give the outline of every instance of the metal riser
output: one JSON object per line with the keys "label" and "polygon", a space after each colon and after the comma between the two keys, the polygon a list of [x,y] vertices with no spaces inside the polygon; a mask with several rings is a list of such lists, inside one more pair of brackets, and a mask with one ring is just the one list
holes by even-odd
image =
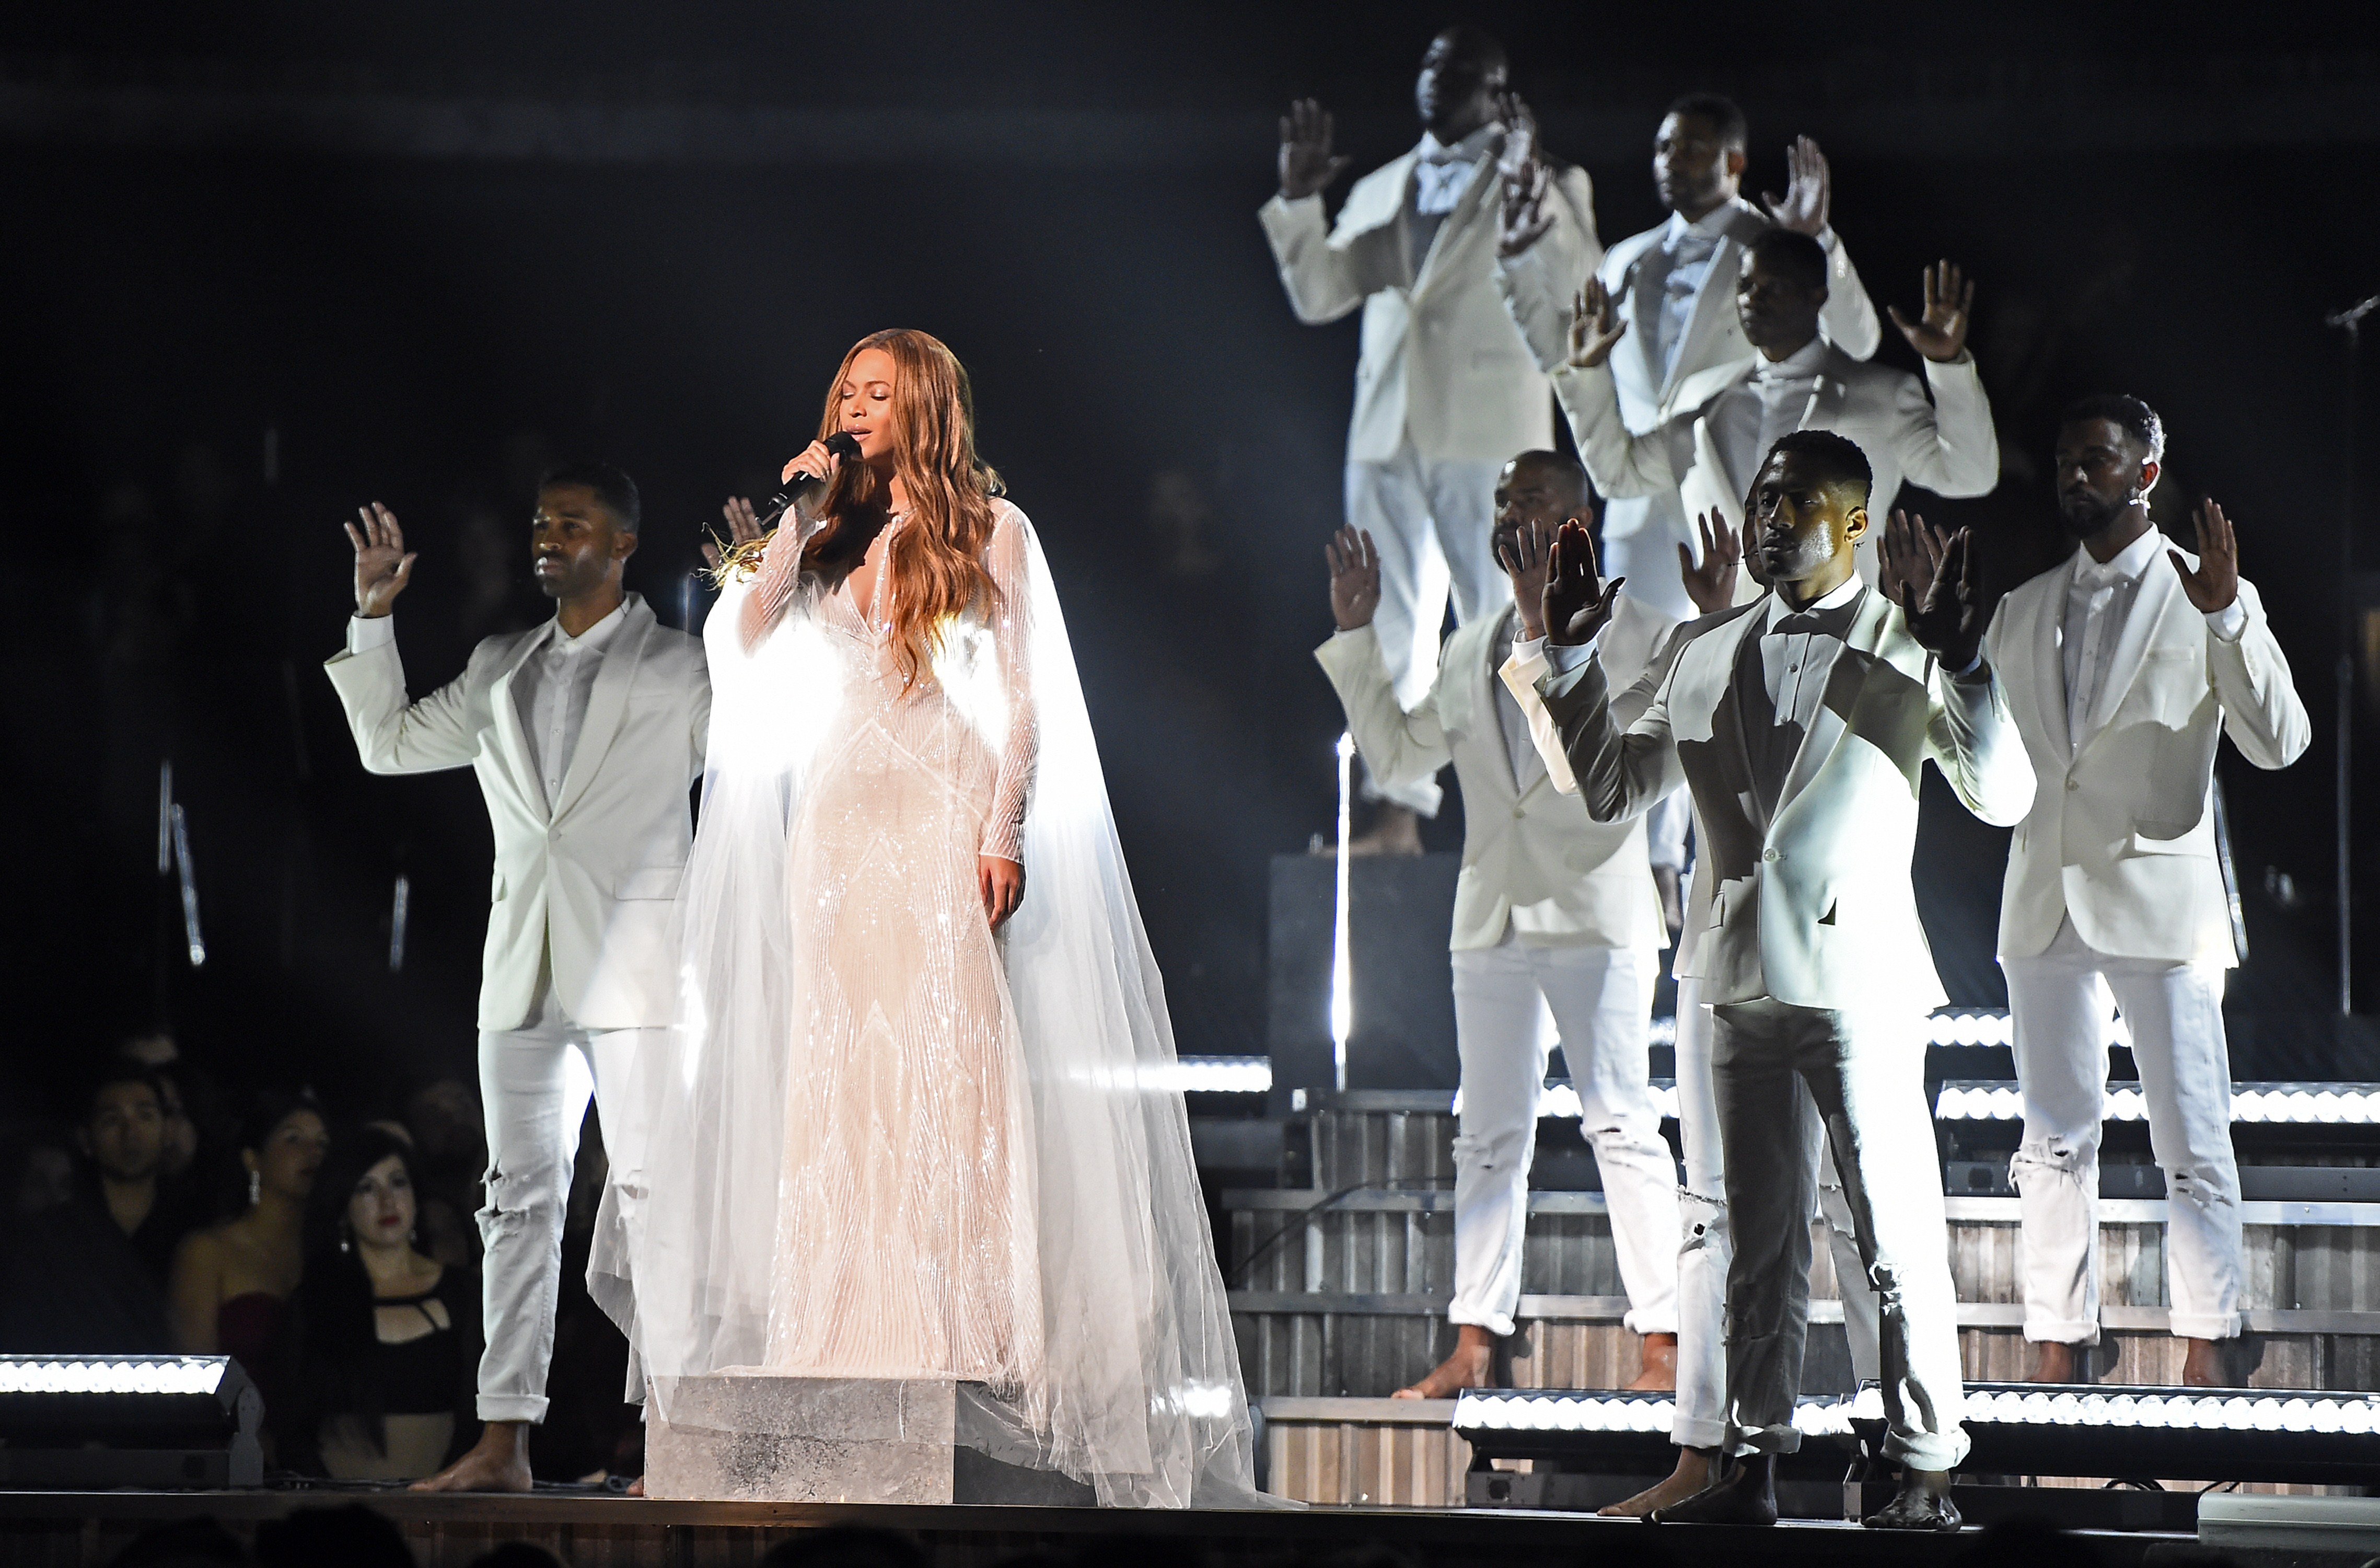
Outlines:
{"label": "metal riser", "polygon": [[1357,1186],[1451,1190],[1455,1179],[1451,1143],[1456,1132],[1456,1118],[1448,1112],[1325,1110],[1312,1116],[1314,1185],[1331,1192]]}
{"label": "metal riser", "polygon": [[[1446,1295],[1453,1284],[1453,1216],[1447,1211],[1337,1211],[1305,1218],[1273,1210],[1237,1210],[1230,1214],[1228,1273],[1235,1291]],[[2380,1226],[2249,1225],[2243,1229],[2248,1269],[2243,1304],[2246,1308],[2380,1312]],[[1522,1291],[1531,1295],[1615,1295],[1622,1294],[1608,1218],[1602,1214],[1532,1213],[1528,1222]],[[2022,1301],[2018,1225],[1955,1219],[1949,1226],[1954,1286],[1961,1302],[2015,1303]],[[2107,1222],[2101,1225],[2102,1297],[2107,1307],[2167,1307],[2166,1226],[2157,1223]],[[1814,1232],[1813,1295],[1828,1298],[1838,1295],[1825,1232]]]}

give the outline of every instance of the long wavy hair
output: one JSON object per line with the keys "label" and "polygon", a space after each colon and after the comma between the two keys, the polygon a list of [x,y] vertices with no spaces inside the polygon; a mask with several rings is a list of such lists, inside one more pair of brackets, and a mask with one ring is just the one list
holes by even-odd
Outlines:
{"label": "long wavy hair", "polygon": [[[895,374],[891,402],[897,473],[909,502],[910,513],[887,549],[884,587],[891,591],[889,618],[896,659],[907,686],[917,688],[929,666],[944,623],[997,594],[982,559],[996,520],[990,498],[1000,492],[999,477],[976,453],[971,384],[964,366],[943,343],[921,330],[892,329],[870,334],[847,351],[825,398],[817,438],[823,439],[841,428],[841,390],[856,358],[868,349],[881,350],[894,361]],[[805,547],[801,569],[835,582],[857,565],[886,520],[888,484],[864,463],[844,463],[819,507],[828,523]]]}

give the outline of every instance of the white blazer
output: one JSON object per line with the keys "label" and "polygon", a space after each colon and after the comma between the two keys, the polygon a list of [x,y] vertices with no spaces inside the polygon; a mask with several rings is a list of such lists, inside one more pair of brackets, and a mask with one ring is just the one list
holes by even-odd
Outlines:
{"label": "white blazer", "polygon": [[590,1030],[667,1026],[674,1021],[675,956],[668,928],[691,840],[690,788],[703,769],[710,693],[702,646],[691,637],[661,625],[638,594],[629,593],[593,683],[588,709],[556,804],[550,810],[510,687],[516,670],[552,636],[552,621],[528,632],[490,637],[476,647],[462,675],[411,704],[395,644],[327,661],[368,772],[392,775],[471,766],[478,774],[493,830],[495,861],[478,1027],[513,1029],[527,1023],[548,949],[556,1000],[573,1023]]}
{"label": "white blazer", "polygon": [[2238,962],[2227,897],[2217,864],[2210,799],[2215,753],[2223,732],[2259,768],[2278,769],[2297,760],[2310,744],[2310,722],[2252,584],[2238,585],[2246,622],[2237,641],[2222,641],[2189,601],[2168,562],[2155,563],[2140,585],[2081,736],[2070,736],[2060,640],[2078,555],[2005,594],[1986,635],[1985,654],[2009,695],[2013,718],[2039,782],[2031,810],[2017,828],[2003,886],[1998,946],[2002,957],[2034,956],[2049,946],[2063,916],[2090,947],[2115,955],[2228,966]]}
{"label": "white blazer", "polygon": [[1713,618],[1717,624],[1682,646],[1641,717],[1624,729],[1597,657],[1539,685],[1591,816],[1612,822],[1635,815],[1682,781],[1691,787],[1712,876],[1711,901],[1694,955],[1712,1003],[1772,999],[1811,1008],[1929,1010],[1945,1000],[1915,906],[1909,870],[1918,817],[1919,770],[1929,755],[1976,816],[2001,826],[2017,821],[2031,802],[2034,783],[1995,680],[1952,682],[1909,633],[1899,610],[1872,590],[1863,595],[1816,718],[1789,770],[1772,817],[1761,818],[1742,713],[1732,697],[1739,650],[1766,623],[1767,596]]}
{"label": "white blazer", "polygon": [[[1747,248],[1772,222],[1760,209],[1738,197],[1686,325],[1674,363],[1665,371],[1658,362],[1659,289],[1634,287],[1636,276],[1668,233],[1666,223],[1614,244],[1597,263],[1566,272],[1557,258],[1544,264],[1507,265],[1498,276],[1512,319],[1524,328],[1536,362],[1549,372],[1566,364],[1574,298],[1591,271],[1599,277],[1629,325],[1610,360],[1624,421],[1632,432],[1654,430],[1683,383],[1715,367],[1748,361],[1755,352],[1742,332],[1733,296]],[[1829,231],[1826,243],[1829,263],[1828,296],[1821,314],[1821,334],[1854,361],[1871,359],[1882,340],[1878,315],[1840,238]],[[1602,523],[1607,539],[1628,539],[1650,528],[1659,536],[1692,544],[1691,520],[1671,492],[1612,499]]]}
{"label": "white blazer", "polygon": [[[1585,945],[1658,950],[1667,942],[1641,817],[1612,825],[1594,821],[1576,794],[1564,795],[1535,752],[1517,779],[1496,708],[1492,655],[1513,610],[1508,602],[1501,614],[1484,616],[1461,627],[1445,641],[1436,682],[1411,711],[1400,709],[1372,628],[1340,634],[1318,648],[1316,656],[1341,696],[1357,745],[1375,778],[1390,785],[1429,779],[1451,760],[1463,795],[1465,834],[1450,945],[1455,951],[1493,947],[1512,932],[1531,946]],[[1622,595],[1609,628],[1615,667],[1641,671],[1672,623]]]}
{"label": "white blazer", "polygon": [[[1946,364],[1925,359],[1925,381],[1903,371],[1854,359],[1828,344],[1815,384],[1794,428],[1833,431],[1858,444],[1871,465],[1871,536],[1859,546],[1858,567],[1871,584],[1876,577],[1876,540],[1905,480],[1952,498],[1986,495],[1998,483],[1999,458],[1990,405],[1971,353]],[[1690,519],[1716,510],[1741,529],[1744,498],[1755,475],[1732,471],[1709,432],[1709,412],[1721,395],[1752,379],[1757,356],[1707,369],[1676,383],[1650,432],[1633,435],[1623,417],[1611,366],[1556,371],[1553,385],[1597,489],[1610,497],[1675,497],[1680,516]],[[1615,363],[1627,347],[1625,340],[1612,351]]]}
{"label": "white blazer", "polygon": [[[1550,447],[1554,429],[1547,380],[1501,301],[1496,268],[1500,185],[1493,157],[1480,158],[1455,208],[1440,222],[1426,256],[1410,256],[1405,223],[1417,152],[1408,152],[1357,180],[1328,234],[1320,195],[1290,201],[1277,194],[1258,211],[1293,309],[1301,322],[1322,325],[1363,308],[1361,347],[1347,461],[1387,462],[1406,447],[1426,457],[1504,462],[1519,451]],[[1548,200],[1555,228],[1539,243],[1561,268],[1583,276],[1601,254],[1593,218],[1591,180],[1574,165],[1557,175]]]}

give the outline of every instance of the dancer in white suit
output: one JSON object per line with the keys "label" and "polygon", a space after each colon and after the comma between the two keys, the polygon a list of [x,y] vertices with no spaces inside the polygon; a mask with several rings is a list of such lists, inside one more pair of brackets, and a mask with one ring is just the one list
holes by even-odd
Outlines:
{"label": "dancer in white suit", "polygon": [[[1305,324],[1325,324],[1363,310],[1362,347],[1346,454],[1345,522],[1376,540],[1383,588],[1375,633],[1401,701],[1413,704],[1431,684],[1449,590],[1459,623],[1488,614],[1504,595],[1489,550],[1495,475],[1513,452],[1552,445],[1552,402],[1546,377],[1507,314],[1495,281],[1500,224],[1499,153],[1521,167],[1542,168],[1523,109],[1504,97],[1506,61],[1500,45],[1475,29],[1456,27],[1438,34],[1423,58],[1415,97],[1425,128],[1420,145],[1356,181],[1334,224],[1326,224],[1322,192],[1349,162],[1332,152],[1331,117],[1305,101],[1281,123],[1280,192],[1258,212],[1294,313]],[[1547,232],[1540,243],[1565,276],[1590,270],[1599,257],[1587,174],[1573,166],[1536,174]],[[1435,814],[1439,787],[1427,777],[1366,786],[1388,801],[1372,836],[1385,847],[1418,852],[1413,813]]]}
{"label": "dancer in white suit", "polygon": [[1615,599],[1564,534],[1546,609],[1555,670],[1540,687],[1592,816],[1620,821],[1684,782],[1706,834],[1713,893],[1701,956],[1715,1029],[1712,1064],[1735,1249],[1727,1287],[1728,1447],[1742,1457],[1721,1480],[1651,1517],[1693,1522],[1774,1523],[1773,1455],[1799,1446],[1792,1419],[1807,1321],[1808,1225],[1820,1143],[1831,1148],[1881,1311],[1885,1453],[1904,1466],[1901,1493],[1869,1523],[1884,1527],[1955,1528],[1949,1474],[1965,1454],[1959,1351],[1942,1200],[1923,1080],[1922,1016],[1941,999],[1909,881],[1921,765],[1930,756],[1979,818],[2012,823],[2030,802],[2032,781],[1980,648],[1985,624],[1961,532],[1902,579],[1908,611],[1862,584],[1852,567],[1870,475],[1857,446],[1829,432],[1800,431],[1782,437],[1758,478],[1754,516],[1770,592],[1682,647],[1640,719],[1623,730],[1593,645]]}
{"label": "dancer in white suit", "polygon": [[632,1222],[642,1201],[643,1117],[625,1088],[635,1059],[673,1019],[675,995],[670,915],[692,838],[688,790],[702,769],[710,689],[698,643],[659,623],[639,596],[623,591],[622,567],[637,547],[640,507],[634,483],[616,468],[590,463],[554,470],[542,483],[530,529],[535,576],[558,614],[537,629],[482,640],[460,677],[410,703],[390,612],[414,565],[395,515],[375,504],[348,531],[356,550],[356,610],[346,651],[327,662],[369,772],[401,774],[469,766],[478,773],[493,831],[496,856],[479,1016],[480,1074],[490,1159],[482,1231],[485,1343],[479,1381],[480,1442],[425,1489],[528,1490],[528,1427],[543,1419],[561,1266],[561,1234],[580,1128],[591,1093],[602,1120],[614,1213]]}
{"label": "dancer in white suit", "polygon": [[[1545,1069],[1552,1046],[1561,1044],[1602,1179],[1632,1331],[1645,1337],[1637,1389],[1672,1388],[1676,1369],[1675,1245],[1678,1224],[1675,1171],[1648,1082],[1648,1017],[1664,930],[1641,820],[1601,825],[1555,785],[1532,740],[1527,715],[1496,675],[1515,639],[1538,639],[1544,564],[1513,572],[1513,603],[1463,626],[1446,640],[1436,683],[1411,708],[1399,703],[1374,627],[1382,572],[1369,537],[1345,527],[1329,547],[1332,610],[1340,630],[1316,654],[1340,693],[1357,746],[1384,785],[1430,775],[1452,761],[1465,799],[1465,839],[1451,941],[1463,1097],[1456,1157],[1455,1290],[1447,1313],[1459,1339],[1448,1359],[1401,1393],[1433,1400],[1489,1382],[1496,1341],[1512,1333],[1521,1286],[1528,1184]],[[1572,458],[1532,450],[1507,463],[1497,482],[1497,553],[1507,561],[1520,530],[1591,517],[1583,474]],[[1624,599],[1616,606],[1607,656],[1634,678],[1674,624]]]}
{"label": "dancer in white suit", "polygon": [[[1925,378],[1853,359],[1826,340],[1820,329],[1828,295],[1827,254],[1817,241],[1791,229],[1770,228],[1752,239],[1735,282],[1732,305],[1748,348],[1744,357],[1686,375],[1673,389],[1660,424],[1633,434],[1622,416],[1615,369],[1626,361],[1629,327],[1599,281],[1589,281],[1573,316],[1572,355],[1555,377],[1556,390],[1589,472],[1600,491],[1612,498],[1658,497],[1688,516],[1719,515],[1729,533],[1740,529],[1750,481],[1777,438],[1794,429],[1829,429],[1856,443],[1872,462],[1874,516],[1889,516],[1905,479],[1953,498],[1986,494],[1998,483],[1998,453],[1989,402],[1966,344],[1973,286],[1948,261],[1925,270],[1923,314],[1913,322],[1893,310],[1895,323],[1921,356]],[[1857,565],[1864,579],[1876,580],[1873,540],[1863,541]]]}
{"label": "dancer in white suit", "polygon": [[[1632,340],[1611,367],[1622,420],[1631,432],[1651,432],[1674,417],[1684,384],[1714,368],[1748,362],[1755,355],[1732,302],[1749,244],[1773,225],[1808,235],[1821,243],[1827,261],[1827,290],[1820,325],[1828,343],[1853,362],[1869,359],[1880,343],[1880,323],[1851,259],[1830,225],[1831,171],[1815,142],[1803,137],[1790,147],[1788,190],[1755,206],[1740,194],[1749,148],[1746,121],[1735,103],[1716,94],[1695,93],[1673,103],[1657,130],[1652,168],[1659,199],[1671,214],[1667,223],[1612,245],[1593,273],[1632,327]],[[1614,498],[1604,507],[1604,567],[1631,580],[1631,595],[1682,620],[1694,614],[1676,565],[1677,553],[1694,547],[1689,511],[1671,490]],[[1532,246],[1501,262],[1498,275],[1512,318],[1523,329],[1536,362],[1550,373],[1564,363],[1575,296],[1589,277],[1558,251],[1541,257]],[[1746,485],[1725,498],[1730,508]]]}
{"label": "dancer in white suit", "polygon": [[2128,1023],[2155,1153],[2168,1185],[2170,1329],[2187,1341],[2185,1382],[2226,1384],[2218,1343],[2239,1334],[2244,1270],[2239,1180],[2230,1137],[2230,1071],[2221,1010],[2222,971],[2238,961],[2210,811],[2214,759],[2224,733],[2254,766],[2277,770],[2301,757],[2311,740],[2308,718],[2254,587],[2240,577],[2233,529],[2211,500],[2198,516],[2196,557],[2170,547],[2147,515],[2165,445],[2162,421],[2138,398],[2109,395],[2076,404],[2062,421],[2054,467],[2062,519],[2080,545],[2068,562],[2013,589],[2000,603],[1985,644],[2039,780],[2032,811],[2016,833],[2005,881],[1998,943],[2009,989],[2025,1129],[2010,1172],[2021,1196],[2026,1338],[2037,1343],[2036,1380],[2077,1381],[2079,1350],[2099,1335],[2098,1169],[2109,992]]}

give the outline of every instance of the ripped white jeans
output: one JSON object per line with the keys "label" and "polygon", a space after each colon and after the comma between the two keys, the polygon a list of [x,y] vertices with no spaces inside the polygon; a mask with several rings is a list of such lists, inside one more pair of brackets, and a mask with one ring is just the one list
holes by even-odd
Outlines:
{"label": "ripped white jeans", "polygon": [[[597,1101],[612,1183],[625,1209],[642,1192],[643,1117],[626,1100],[634,1053],[648,1036],[658,1039],[663,1029],[583,1030],[564,1016],[543,987],[530,1023],[517,1029],[480,1033],[479,1064],[490,1156],[485,1206],[477,1216],[482,1238],[484,1351],[479,1371],[477,1412],[481,1421],[543,1421],[548,1406],[546,1381],[554,1339],[564,1225],[581,1130],[590,1094]],[[639,1377],[632,1355],[630,1380]]]}
{"label": "ripped white jeans", "polygon": [[2191,1338],[2223,1339],[2239,1334],[2244,1267],[2239,1177],[2230,1136],[2230,1069],[2221,1008],[2221,972],[2184,964],[2107,955],[2090,949],[2068,921],[2039,956],[2001,959],[2010,991],[2015,1061],[2024,1108],[2022,1142],[2010,1167],[2022,1204],[2021,1267],[2025,1296],[2025,1336],[2029,1341],[2095,1344],[2099,1337],[2100,1285],[2098,1173],[2111,994],[2130,1030],[2155,1158],[2168,1185],[2167,1265],[2171,1332]]}

